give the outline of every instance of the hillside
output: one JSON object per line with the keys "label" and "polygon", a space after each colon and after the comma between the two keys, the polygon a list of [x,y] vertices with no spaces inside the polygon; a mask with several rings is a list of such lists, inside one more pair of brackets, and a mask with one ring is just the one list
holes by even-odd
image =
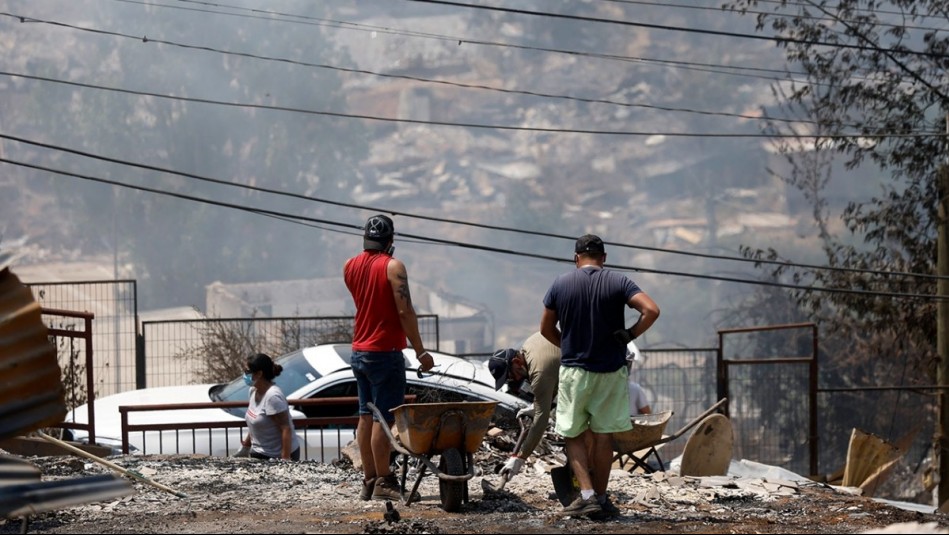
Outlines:
{"label": "hillside", "polygon": [[[590,22],[581,19],[627,20],[672,26],[751,31],[752,22],[734,14],[709,17],[671,6],[642,8],[602,2],[558,6],[575,21],[410,3],[400,9],[351,1],[323,7],[288,1],[261,14],[236,8],[186,11],[128,5],[75,2],[65,6],[37,3],[17,7],[37,22],[0,21],[3,70],[39,78],[0,77],[0,90],[11,104],[0,113],[6,132],[49,147],[4,139],[0,153],[44,168],[12,166],[0,178],[4,239],[25,238],[33,254],[25,262],[112,255],[139,281],[143,309],[203,304],[205,287],[215,281],[245,282],[331,277],[359,246],[356,227],[374,210],[397,212],[398,251],[414,280],[493,309],[499,346],[518,343],[537,327],[542,294],[556,273],[570,268],[572,238],[590,231],[633,248],[610,246],[608,263],[629,272],[664,309],[664,319],[648,334],[645,344],[704,346],[754,286],[714,279],[755,279],[751,265],[692,256],[696,254],[736,256],[739,245],[766,247],[779,242],[789,257],[812,262],[816,255],[809,205],[767,170],[783,164],[761,141],[676,134],[759,132],[754,118],[772,101],[768,78],[738,77],[664,64],[662,58],[744,65],[781,63],[778,49],[754,41],[714,42],[701,36]],[[209,184],[207,179],[281,192],[277,195]],[[872,189],[872,180],[846,186],[852,196]],[[528,1],[535,10],[549,5]]]}

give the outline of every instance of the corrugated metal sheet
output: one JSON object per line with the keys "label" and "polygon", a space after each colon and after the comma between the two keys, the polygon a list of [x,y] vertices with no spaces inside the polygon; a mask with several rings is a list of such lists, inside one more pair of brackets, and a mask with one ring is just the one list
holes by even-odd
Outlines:
{"label": "corrugated metal sheet", "polygon": [[7,266],[0,271],[0,386],[0,438],[15,436],[40,428],[57,424],[63,421],[66,411],[63,386],[55,348],[49,341],[47,328],[42,322],[40,306],[34,300],[31,292]]}

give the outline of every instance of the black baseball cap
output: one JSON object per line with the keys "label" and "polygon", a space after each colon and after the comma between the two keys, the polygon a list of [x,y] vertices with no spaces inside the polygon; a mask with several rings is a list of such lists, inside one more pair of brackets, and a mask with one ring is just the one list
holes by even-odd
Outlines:
{"label": "black baseball cap", "polygon": [[603,242],[600,237],[592,234],[586,234],[577,239],[575,247],[575,253],[579,254],[581,253],[604,254],[605,250]]}
{"label": "black baseball cap", "polygon": [[508,373],[512,359],[517,355],[517,351],[512,348],[497,350],[489,359],[488,366],[490,371],[496,381],[496,390],[499,390],[508,380]]}
{"label": "black baseball cap", "polygon": [[389,242],[394,235],[394,225],[392,219],[380,213],[369,218],[366,223],[364,229],[364,249],[382,251],[386,249]]}

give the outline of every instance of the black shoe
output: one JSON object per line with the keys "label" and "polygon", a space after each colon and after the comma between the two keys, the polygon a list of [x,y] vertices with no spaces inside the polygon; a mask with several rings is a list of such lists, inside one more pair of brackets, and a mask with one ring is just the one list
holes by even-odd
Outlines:
{"label": "black shoe", "polygon": [[615,518],[621,516],[621,511],[612,502],[608,496],[607,496],[604,502],[600,504],[601,508],[601,512],[591,513],[587,516],[591,519],[600,521]]}

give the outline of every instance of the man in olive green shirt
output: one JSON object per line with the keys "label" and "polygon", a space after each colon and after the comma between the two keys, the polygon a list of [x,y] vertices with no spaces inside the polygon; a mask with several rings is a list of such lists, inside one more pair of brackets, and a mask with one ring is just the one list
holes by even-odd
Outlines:
{"label": "man in olive green shirt", "polygon": [[533,407],[522,410],[518,417],[525,413],[533,415],[532,424],[518,451],[513,451],[511,457],[501,470],[502,475],[506,473],[509,479],[518,473],[527,459],[540,442],[548,427],[552,406],[557,394],[561,354],[560,348],[548,341],[540,332],[535,332],[523,343],[520,350],[510,349],[498,350],[489,361],[489,368],[496,381],[496,389],[500,389],[504,384],[508,384],[509,391],[514,392],[521,390],[520,385],[527,379],[529,383],[530,392],[533,396]]}

